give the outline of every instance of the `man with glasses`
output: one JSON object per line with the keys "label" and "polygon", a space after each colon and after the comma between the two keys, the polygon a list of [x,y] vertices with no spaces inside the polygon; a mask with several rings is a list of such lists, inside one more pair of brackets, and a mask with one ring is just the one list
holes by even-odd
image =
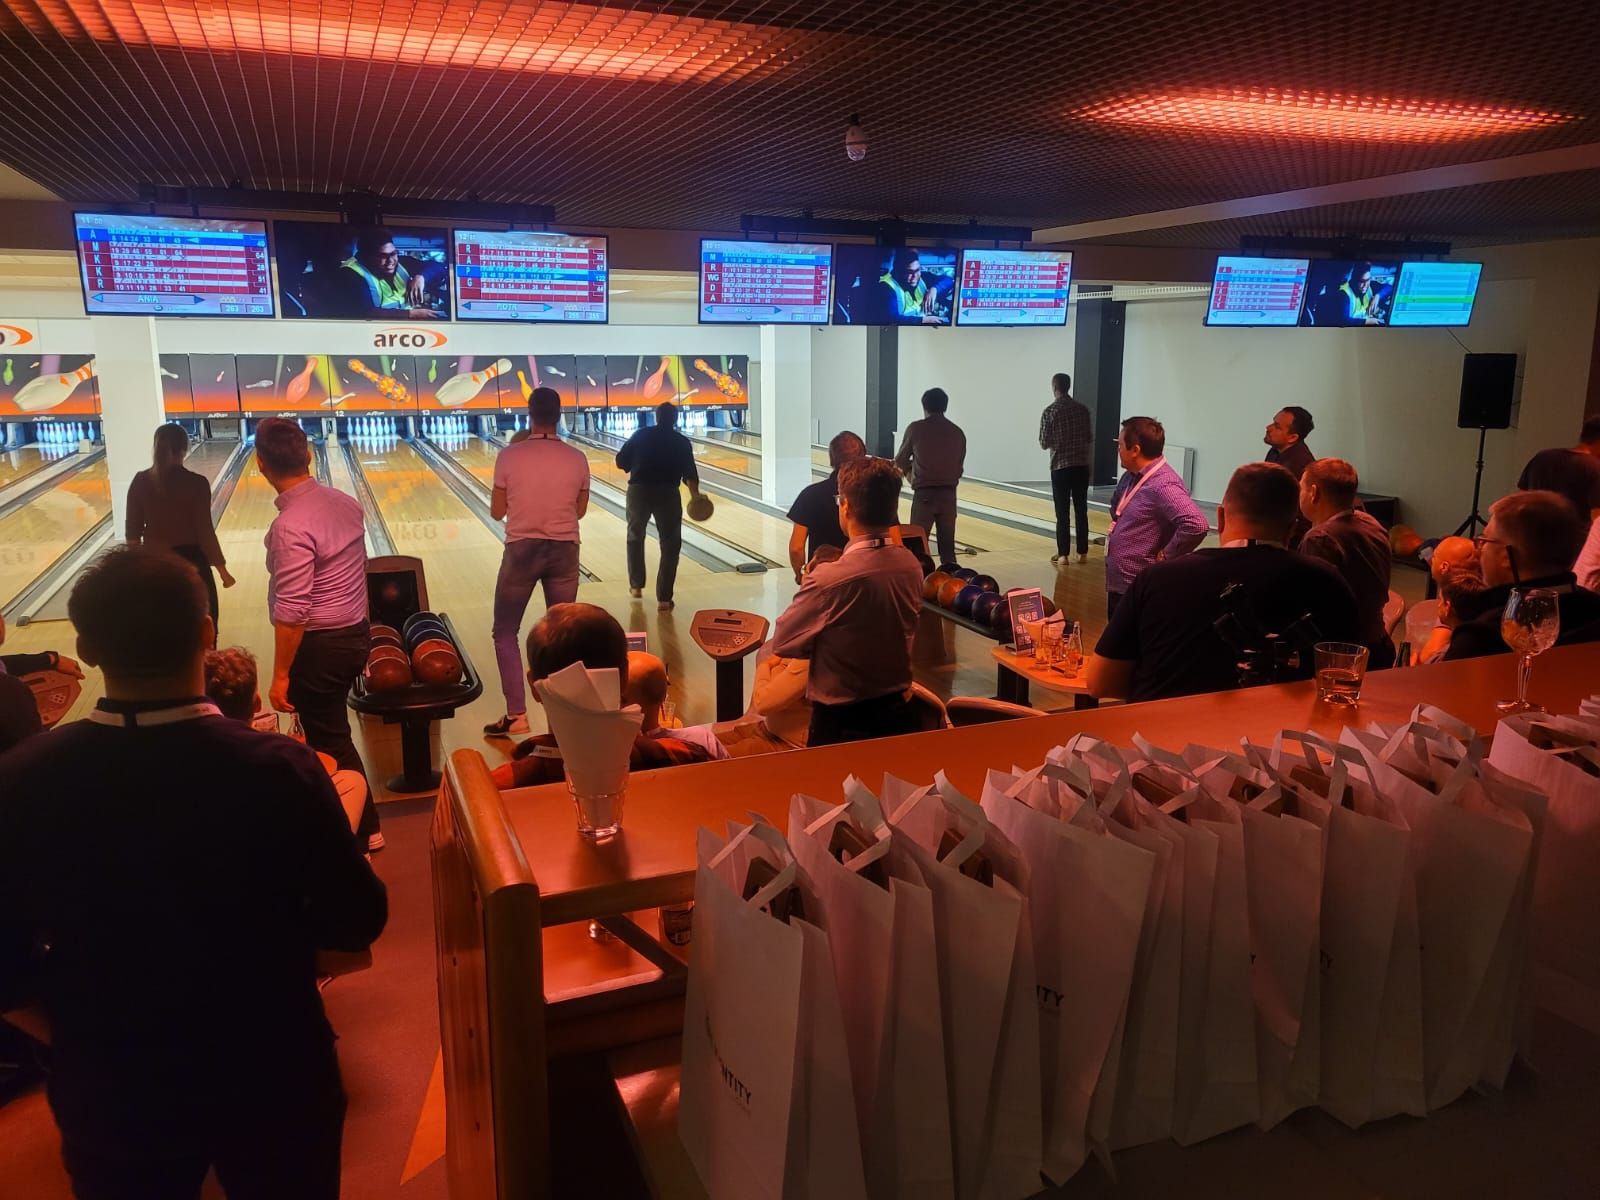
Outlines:
{"label": "man with glasses", "polygon": [[1586,529],[1569,500],[1551,491],[1518,491],[1493,504],[1485,533],[1476,539],[1486,591],[1474,606],[1478,615],[1456,628],[1444,657],[1448,661],[1510,651],[1500,634],[1502,613],[1513,589],[1540,588],[1557,592],[1561,627],[1557,645],[1600,640],[1600,595],[1578,586],[1573,568],[1583,544]]}

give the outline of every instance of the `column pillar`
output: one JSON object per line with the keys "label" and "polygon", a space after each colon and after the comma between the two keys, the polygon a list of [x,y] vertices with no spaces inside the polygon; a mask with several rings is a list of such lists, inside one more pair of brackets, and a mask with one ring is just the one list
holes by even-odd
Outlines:
{"label": "column pillar", "polygon": [[786,507],[812,479],[811,468],[812,332],[807,326],[760,326],[759,337],[759,375],[756,385],[762,452],[762,501],[767,504]]}
{"label": "column pillar", "polygon": [[863,433],[868,453],[880,457],[893,458],[897,449],[895,438],[899,427],[898,369],[899,357],[897,324],[866,328],[866,426]]}
{"label": "column pillar", "polygon": [[1096,485],[1114,484],[1119,474],[1119,461],[1113,444],[1121,422],[1123,362],[1126,302],[1094,297],[1080,291],[1076,308],[1076,326],[1072,392],[1091,411],[1094,438],[1091,482]]}
{"label": "column pillar", "polygon": [[95,353],[96,375],[101,401],[101,416],[112,501],[115,537],[119,542],[125,527],[127,490],[135,473],[149,466],[154,430],[165,421],[154,319],[128,316],[90,317]]}

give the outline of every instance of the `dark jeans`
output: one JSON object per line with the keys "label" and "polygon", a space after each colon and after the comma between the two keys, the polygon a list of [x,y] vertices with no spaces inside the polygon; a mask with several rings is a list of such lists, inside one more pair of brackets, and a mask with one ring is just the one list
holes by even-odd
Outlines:
{"label": "dark jeans", "polygon": [[1109,620],[1114,616],[1118,606],[1126,593],[1107,592],[1107,619]]}
{"label": "dark jeans", "polygon": [[928,534],[931,544],[937,526],[937,555],[940,566],[953,566],[957,563],[956,552],[955,525],[957,514],[957,489],[955,485],[945,486],[925,486],[914,489],[910,513],[910,523],[921,527]]}
{"label": "dark jeans", "polygon": [[189,562],[197,571],[207,592],[208,606],[214,626],[217,626],[219,618],[219,599],[215,575],[201,547],[193,545],[173,547],[173,553]]}
{"label": "dark jeans", "polygon": [[629,484],[626,493],[626,552],[630,587],[642,589],[646,582],[644,544],[647,526],[654,519],[660,545],[660,559],[656,584],[656,597],[661,602],[672,601],[682,542],[681,534],[683,514],[679,485],[663,486]]}
{"label": "dark jeans", "polygon": [[62,1135],[62,1157],[77,1200],[197,1200],[208,1169],[214,1167],[228,1200],[339,1200],[340,1153],[346,1102],[330,1047],[327,1064],[273,1065],[299,1085],[258,1088],[256,1073],[243,1071],[225,1095],[212,1095],[201,1085],[176,1095],[142,1082],[122,1090],[121,1102],[138,1107],[138,1113],[110,1112],[104,1095],[83,1105],[73,1086],[57,1078],[50,1084],[50,1100]]}
{"label": "dark jeans", "polygon": [[811,747],[844,743],[916,732],[919,724],[910,703],[901,692],[850,703],[830,705],[813,702],[807,745]]}
{"label": "dark jeans", "polygon": [[530,599],[536,587],[542,585],[545,607],[576,601],[579,583],[579,543],[538,539],[519,539],[506,543],[495,589],[492,637],[508,716],[526,713],[525,666],[518,634]]}
{"label": "dark jeans", "polygon": [[1070,514],[1076,518],[1076,546],[1078,555],[1087,555],[1088,545],[1087,503],[1090,472],[1088,465],[1052,470],[1050,475],[1056,520],[1056,542],[1058,555],[1064,558],[1069,555]]}
{"label": "dark jeans", "polygon": [[[299,716],[308,746],[333,758],[339,769],[355,771],[367,777],[352,735],[346,701],[349,690],[364,669],[369,649],[369,628],[366,621],[340,629],[306,631],[290,670],[288,698]],[[357,831],[358,842],[364,846],[371,834],[378,832],[379,822],[369,783],[367,800]]]}

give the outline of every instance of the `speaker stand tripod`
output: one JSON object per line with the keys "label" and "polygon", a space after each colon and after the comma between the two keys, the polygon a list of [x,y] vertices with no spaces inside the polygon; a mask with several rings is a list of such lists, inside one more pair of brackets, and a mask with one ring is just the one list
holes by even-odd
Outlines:
{"label": "speaker stand tripod", "polygon": [[1482,477],[1483,473],[1487,426],[1479,426],[1480,438],[1477,459],[1471,514],[1454,530],[1454,536],[1475,536],[1479,528],[1487,526],[1487,519],[1482,516],[1479,510]]}

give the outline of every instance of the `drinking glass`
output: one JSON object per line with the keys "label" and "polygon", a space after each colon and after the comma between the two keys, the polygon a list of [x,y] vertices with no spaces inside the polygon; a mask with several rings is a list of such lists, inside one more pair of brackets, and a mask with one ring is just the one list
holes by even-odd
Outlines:
{"label": "drinking glass", "polygon": [[1533,659],[1554,645],[1559,635],[1560,627],[1558,596],[1553,590],[1541,588],[1514,588],[1509,595],[1502,617],[1501,634],[1507,645],[1519,653],[1517,673],[1517,696],[1516,700],[1497,702],[1496,709],[1502,713],[1543,712],[1543,707],[1526,699]]}
{"label": "drinking glass", "polygon": [[626,793],[626,786],[616,792],[600,794],[581,794],[568,780],[567,788],[574,800],[577,812],[577,825],[579,834],[592,841],[603,841],[615,836],[620,830]]}
{"label": "drinking glass", "polygon": [[1037,657],[1041,665],[1048,669],[1059,663],[1063,654],[1063,626],[1059,623],[1053,623],[1042,626]]}
{"label": "drinking glass", "polygon": [[1358,703],[1369,654],[1368,648],[1359,644],[1338,642],[1321,642],[1314,646],[1317,695],[1319,701],[1340,706],[1354,706]]}

